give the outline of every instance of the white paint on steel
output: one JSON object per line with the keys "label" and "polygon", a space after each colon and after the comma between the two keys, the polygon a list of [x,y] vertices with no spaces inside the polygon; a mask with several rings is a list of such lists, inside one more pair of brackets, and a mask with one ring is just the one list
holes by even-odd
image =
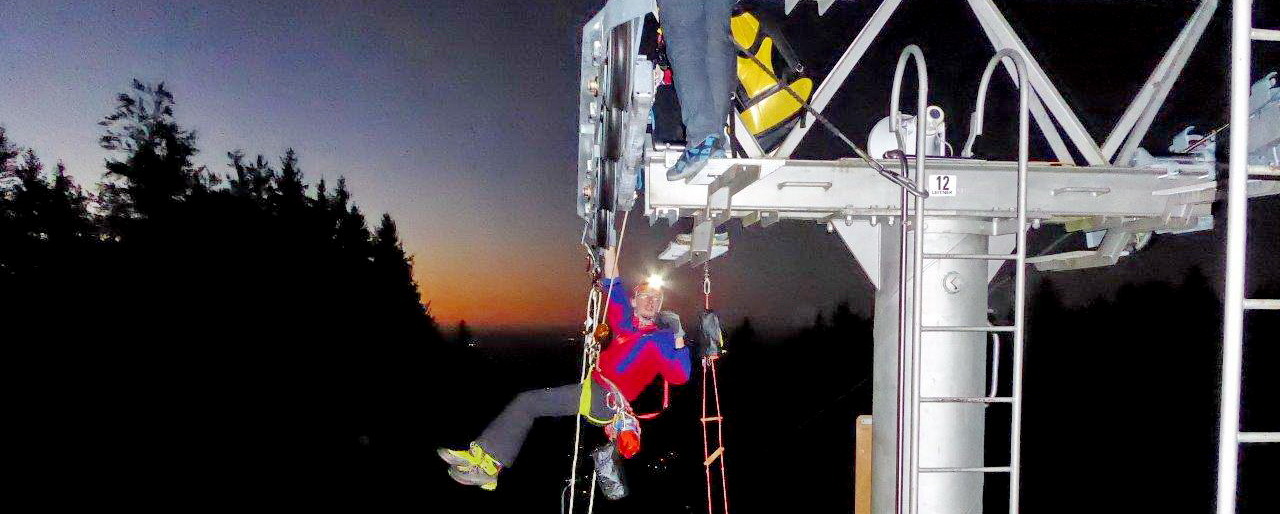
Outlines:
{"label": "white paint on steel", "polygon": [[855,258],[856,262],[874,288],[878,290],[881,286],[880,264],[881,246],[880,232],[883,225],[878,224],[874,225],[864,220],[853,220],[850,224],[836,219],[832,225]]}
{"label": "white paint on steel", "polygon": [[1280,30],[1253,28],[1251,31],[1251,38],[1255,40],[1262,41],[1280,42]]}
{"label": "white paint on steel", "polygon": [[[1011,254],[1016,248],[1017,239],[1015,234],[1005,234],[995,235],[990,238],[989,250],[990,254],[1005,255],[1011,259],[1016,259]],[[988,270],[987,279],[988,283],[994,278],[1004,264],[1003,261],[993,260],[988,263]]]}
{"label": "white paint on steel", "polygon": [[1247,178],[1248,108],[1251,65],[1250,36],[1252,8],[1250,0],[1233,0],[1231,13],[1230,94],[1230,122],[1234,132],[1229,141],[1229,178],[1227,205],[1226,279],[1224,297],[1222,379],[1220,400],[1216,510],[1216,514],[1235,514],[1236,506],[1239,442],[1240,398],[1243,351],[1244,286],[1247,230],[1246,182]]}
{"label": "white paint on steel", "polygon": [[[922,326],[966,326],[986,324],[987,290],[985,285],[986,263],[979,260],[943,260],[923,262],[921,253],[983,253],[988,245],[988,235],[963,232],[977,228],[978,223],[968,220],[928,217],[921,226],[927,225],[923,231],[913,231],[914,267],[911,296],[912,311],[909,322],[912,326],[911,355],[913,410],[906,427],[913,427],[912,480],[915,512],[934,514],[950,512],[982,513],[983,474],[953,473],[920,474],[922,468],[975,466],[983,463],[986,409],[983,403],[953,402],[923,403],[926,398],[986,398],[987,334],[980,332],[924,332]],[[970,285],[950,294],[944,287],[944,278],[951,273],[958,273]]]}
{"label": "white paint on steel", "polygon": [[1280,443],[1280,432],[1242,432],[1238,434],[1238,439],[1240,443]]}
{"label": "white paint on steel", "polygon": [[1246,299],[1243,303],[1243,308],[1253,310],[1280,310],[1280,299]]}
{"label": "white paint on steel", "polygon": [[[903,451],[904,433],[908,430],[898,430],[898,437],[896,509],[900,512],[917,513],[921,487],[918,483],[920,421],[919,412],[919,393],[920,297],[924,229],[923,220],[922,197],[914,196],[914,247],[911,272],[914,277],[915,292],[912,296],[913,327],[911,336],[908,340],[904,325],[907,319],[907,312],[899,313],[899,364],[904,358],[908,347],[912,355],[910,361],[912,372],[910,415],[909,448]],[[918,190],[920,184],[927,183],[926,166],[927,159],[926,142],[927,135],[928,79],[926,63],[920,48],[913,44],[903,49],[897,63],[891,89],[889,116],[892,120],[890,125],[898,144],[899,151],[906,152],[901,127],[900,96],[903,76],[908,60],[914,58],[917,82],[917,98],[915,144],[916,150],[914,184]],[[909,196],[904,186],[900,196],[902,204],[901,217],[905,221]],[[965,491],[938,490],[942,499],[957,499]],[[908,419],[904,414],[904,399],[899,397],[898,421]],[[900,292],[905,290],[907,276],[905,271],[899,276]],[[906,368],[900,364],[898,370],[900,391],[906,382],[900,376]],[[907,245],[900,246],[900,260],[905,261]],[[911,464],[904,480],[904,458]],[[965,484],[946,483],[952,490]],[[899,309],[905,309],[906,302],[899,301]],[[907,503],[904,510],[902,500],[905,494]]]}

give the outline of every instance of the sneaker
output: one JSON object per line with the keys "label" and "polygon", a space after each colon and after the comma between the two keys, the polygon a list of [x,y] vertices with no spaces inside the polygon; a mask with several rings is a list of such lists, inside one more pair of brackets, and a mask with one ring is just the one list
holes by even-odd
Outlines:
{"label": "sneaker", "polygon": [[492,491],[496,490],[497,479],[496,474],[490,474],[478,467],[471,467],[464,469],[455,466],[449,468],[448,473],[452,479],[461,484],[479,486],[481,490]]}
{"label": "sneaker", "polygon": [[669,181],[681,180],[697,174],[707,163],[710,158],[722,158],[726,156],[725,148],[727,140],[723,135],[712,134],[698,144],[686,149],[674,165],[667,171],[666,176]]}
{"label": "sneaker", "polygon": [[439,457],[451,466],[451,471],[456,470],[465,473],[476,470],[492,477],[496,476],[502,468],[502,464],[485,451],[479,444],[472,442],[467,450],[452,450],[445,448],[438,448],[437,453]]}
{"label": "sneaker", "polygon": [[593,453],[597,482],[605,497],[610,500],[617,500],[626,496],[628,492],[624,481],[622,468],[619,456],[612,443],[599,446]]}

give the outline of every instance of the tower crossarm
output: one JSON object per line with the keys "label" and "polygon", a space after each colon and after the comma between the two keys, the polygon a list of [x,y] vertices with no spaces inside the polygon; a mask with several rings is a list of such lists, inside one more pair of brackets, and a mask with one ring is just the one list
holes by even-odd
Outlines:
{"label": "tower crossarm", "polygon": [[[818,222],[893,217],[898,214],[900,191],[864,162],[852,159],[830,160],[714,159],[702,172],[686,181],[668,182],[663,174],[666,164],[661,152],[648,163],[645,197],[646,211],[652,220],[702,216],[708,205],[708,185],[733,165],[760,167],[758,178],[732,195],[730,218],[742,218],[745,224],[761,220],[798,219]],[[1218,193],[1214,180],[1193,174],[1168,175],[1164,170],[1135,168],[1062,166],[1055,163],[1033,163],[1028,170],[1028,217],[1052,223],[1066,223],[1088,217],[1121,220],[1129,224],[1139,220],[1144,230],[1189,230],[1202,223]],[[926,181],[933,194],[928,204],[927,215],[998,219],[1016,217],[1012,176],[1017,172],[1016,162],[933,158]],[[1251,196],[1280,194],[1280,181],[1252,181]],[[898,166],[897,162],[884,161],[885,166]]]}

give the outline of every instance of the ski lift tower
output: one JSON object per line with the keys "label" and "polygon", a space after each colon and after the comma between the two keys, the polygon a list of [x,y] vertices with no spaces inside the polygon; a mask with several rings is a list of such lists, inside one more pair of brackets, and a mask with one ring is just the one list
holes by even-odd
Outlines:
{"label": "ski lift tower", "polygon": [[[884,88],[888,133],[870,134],[873,159],[803,160],[790,155],[857,64],[903,0],[883,0],[809,101],[812,111],[776,147],[766,152],[734,114],[732,131],[745,156],[714,160],[689,180],[667,181],[664,174],[683,148],[653,142],[647,130],[655,91],[654,64],[638,53],[644,17],[655,10],[654,0],[609,0],[582,31],[577,212],[586,220],[585,244],[611,244],[614,216],[635,207],[638,179],[644,184],[642,209],[651,222],[693,219],[692,233],[678,235],[660,257],[697,266],[728,251],[728,242],[714,236],[717,227],[732,219],[764,228],[779,222],[823,224],[842,239],[875,289],[874,327],[872,511],[878,513],[981,512],[986,475],[1009,475],[1010,512],[1018,512],[1024,266],[1050,271],[1107,266],[1142,248],[1152,233],[1178,233],[1212,229],[1211,204],[1219,197],[1212,137],[1184,133],[1170,146],[1171,157],[1155,157],[1138,147],[1217,7],[1217,0],[1203,0],[1104,142],[1095,141],[992,0],[965,0],[992,44],[992,54],[963,152],[930,152],[947,146],[942,111],[928,105],[925,57],[913,45],[901,55],[893,89]],[[1020,159],[1012,161],[973,158],[987,82],[998,68],[1021,87]],[[1272,75],[1252,88],[1249,180],[1244,181],[1248,197],[1280,194],[1280,183],[1273,180],[1280,162],[1280,93]],[[1012,261],[1017,275],[1013,326],[992,326],[988,320],[988,283],[1004,263]],[[1024,234],[1051,224],[1087,234],[1088,249],[1028,258]],[[988,388],[988,336],[1013,334],[1012,395],[1001,397]],[[984,463],[986,407],[1012,409],[1010,463]],[[906,65],[914,64],[919,84],[915,117],[897,112],[899,90]],[[1025,154],[1030,120],[1047,140],[1054,157],[1032,162]],[[879,160],[875,140],[896,140],[906,157]],[[825,13],[834,0],[818,0],[819,13]],[[907,194],[904,183],[928,193]],[[785,1],[788,13],[799,0]]]}

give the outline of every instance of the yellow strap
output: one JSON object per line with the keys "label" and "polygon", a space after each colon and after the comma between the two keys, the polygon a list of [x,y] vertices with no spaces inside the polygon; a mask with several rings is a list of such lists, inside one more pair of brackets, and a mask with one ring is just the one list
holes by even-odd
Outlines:
{"label": "yellow strap", "polygon": [[591,385],[592,377],[590,372],[586,379],[582,382],[579,407],[579,413],[590,422],[599,426],[607,425],[614,422],[619,417],[616,412],[613,417],[603,420],[593,417],[591,413],[592,401],[592,389]]}

